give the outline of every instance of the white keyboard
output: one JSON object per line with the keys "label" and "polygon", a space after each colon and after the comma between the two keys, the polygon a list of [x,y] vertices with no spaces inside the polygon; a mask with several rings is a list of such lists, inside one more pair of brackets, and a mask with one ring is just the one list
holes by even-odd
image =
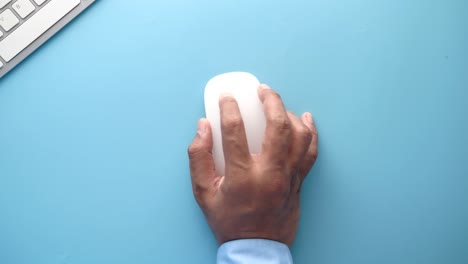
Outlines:
{"label": "white keyboard", "polygon": [[78,14],[91,4],[95,0],[0,0],[0,78],[15,66],[23,59],[38,47]]}

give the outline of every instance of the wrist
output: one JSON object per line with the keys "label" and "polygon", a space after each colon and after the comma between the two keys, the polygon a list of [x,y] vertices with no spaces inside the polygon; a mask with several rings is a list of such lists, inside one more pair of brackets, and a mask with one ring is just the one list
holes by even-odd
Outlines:
{"label": "wrist", "polygon": [[216,236],[217,237],[218,245],[220,246],[227,243],[234,241],[244,240],[247,241],[271,241],[279,243],[284,244],[288,247],[288,243],[282,239],[280,235],[279,234],[275,234],[271,232],[266,232],[256,231],[254,232],[238,232],[231,234],[224,234]]}

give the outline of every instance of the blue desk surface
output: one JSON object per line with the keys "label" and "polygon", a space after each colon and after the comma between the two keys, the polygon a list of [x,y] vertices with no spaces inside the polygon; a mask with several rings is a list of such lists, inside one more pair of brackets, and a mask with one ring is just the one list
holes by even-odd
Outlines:
{"label": "blue desk surface", "polygon": [[435,1],[380,1],[366,0],[344,1],[254,1],[250,0],[152,1],[111,1],[100,0],[0,82],[0,264],[99,263],[215,263],[216,244],[192,196],[186,149],[195,133],[197,118],[204,116],[203,89],[208,79],[220,73],[236,70],[250,71],[280,92],[289,108],[298,113],[309,110],[315,114],[320,134],[320,158],[305,184],[300,232],[292,251],[297,263],[313,264],[364,263],[468,263],[468,2],[463,0]]}

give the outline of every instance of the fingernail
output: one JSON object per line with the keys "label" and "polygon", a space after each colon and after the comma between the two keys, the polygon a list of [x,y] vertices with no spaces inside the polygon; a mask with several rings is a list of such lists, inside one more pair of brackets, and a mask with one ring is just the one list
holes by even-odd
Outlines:
{"label": "fingernail", "polygon": [[198,123],[197,134],[201,137],[202,137],[206,134],[207,128],[207,120],[205,119],[200,119]]}
{"label": "fingernail", "polygon": [[226,92],[225,92],[221,94],[219,98],[220,99],[227,98],[225,97],[230,97],[234,98],[234,95],[230,93]]}
{"label": "fingernail", "polygon": [[313,124],[314,122],[313,123],[313,118],[311,114],[310,113],[306,113],[306,117],[308,122]]}
{"label": "fingernail", "polygon": [[268,85],[264,84],[262,84],[258,87],[262,90],[271,89]]}

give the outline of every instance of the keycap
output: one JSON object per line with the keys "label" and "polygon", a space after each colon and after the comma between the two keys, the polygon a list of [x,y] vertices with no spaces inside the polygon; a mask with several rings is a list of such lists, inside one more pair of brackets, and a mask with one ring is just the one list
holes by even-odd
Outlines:
{"label": "keycap", "polygon": [[9,31],[15,26],[19,23],[19,20],[13,13],[10,9],[6,9],[3,13],[0,14],[0,25],[4,30],[8,32]]}
{"label": "keycap", "polygon": [[46,0],[34,0],[34,2],[38,5],[42,5]]}
{"label": "keycap", "polygon": [[30,18],[4,39],[0,41],[0,55],[6,62],[10,61],[17,55],[45,32],[73,9],[80,4],[80,0],[52,0]]}
{"label": "keycap", "polygon": [[35,10],[35,6],[28,0],[18,0],[12,5],[13,9],[17,12],[20,17],[24,19],[25,18]]}
{"label": "keycap", "polygon": [[0,0],[0,10],[2,8],[12,1],[13,0]]}

